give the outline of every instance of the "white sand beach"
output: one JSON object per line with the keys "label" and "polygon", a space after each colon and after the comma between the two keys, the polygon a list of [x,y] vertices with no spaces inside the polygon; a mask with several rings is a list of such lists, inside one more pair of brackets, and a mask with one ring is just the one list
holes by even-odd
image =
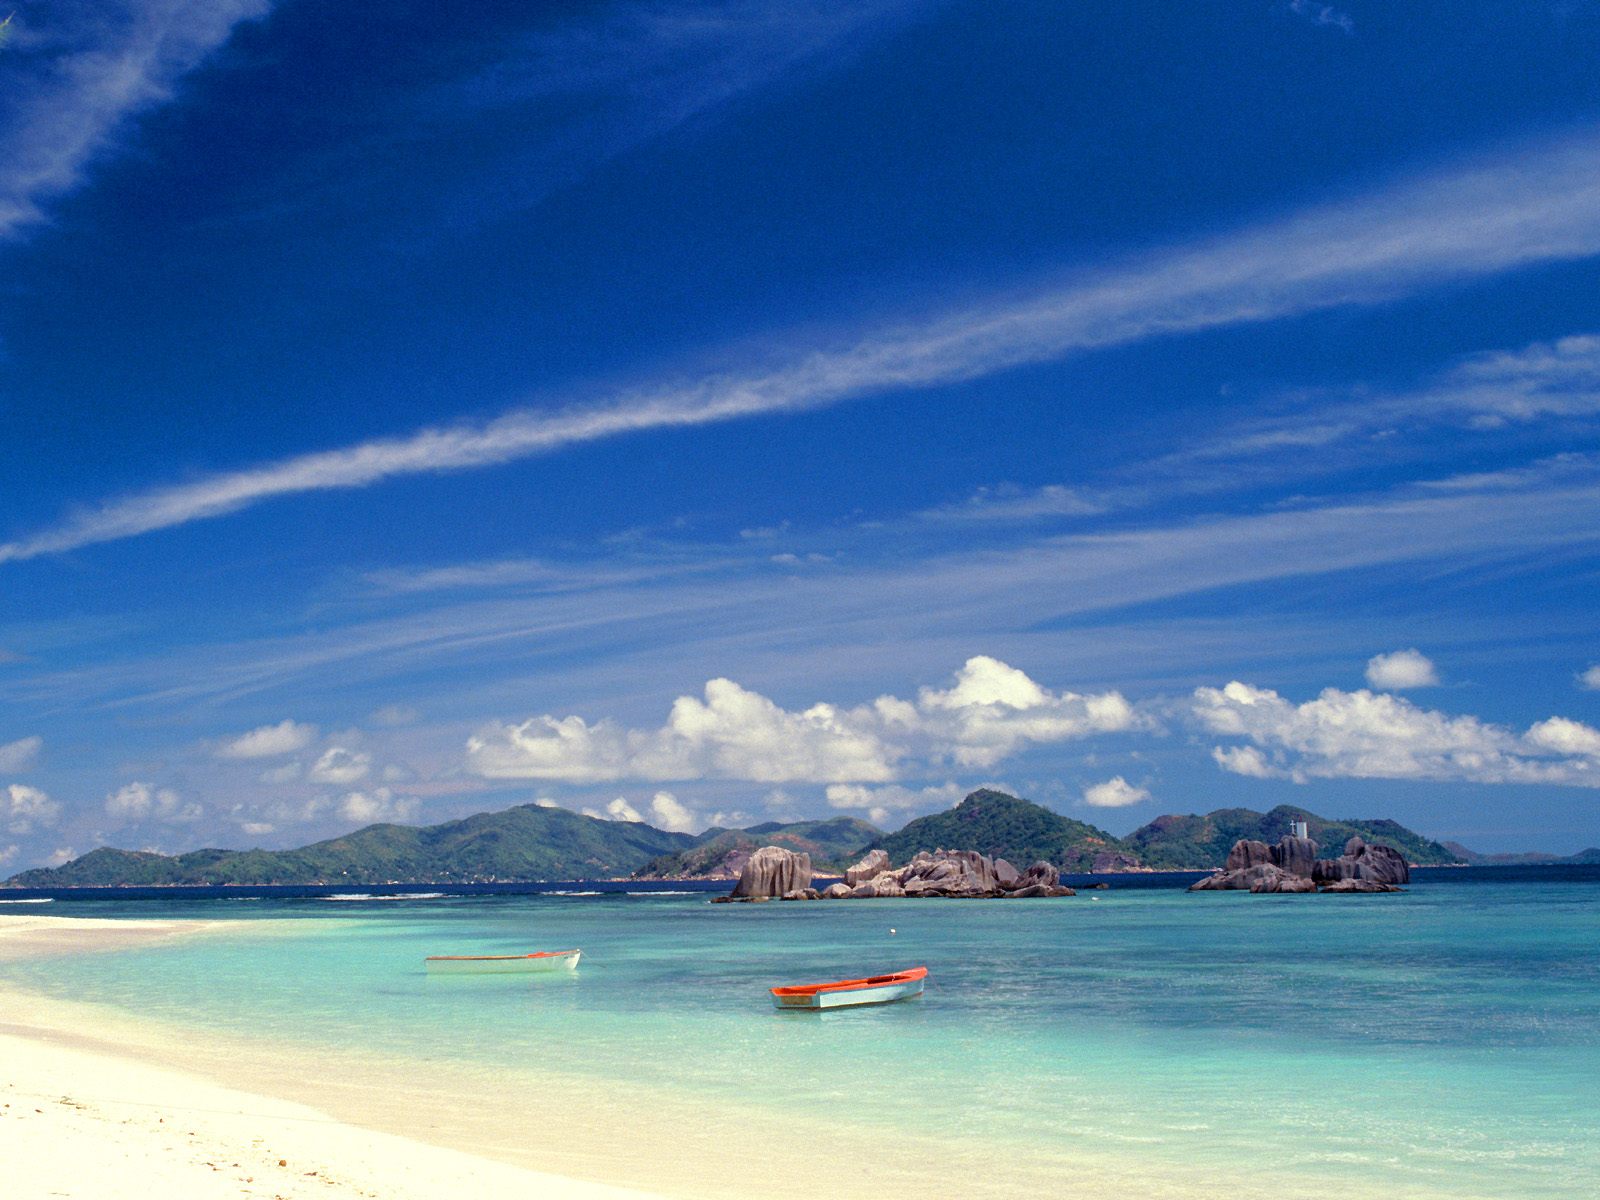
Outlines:
{"label": "white sand beach", "polygon": [[133,919],[101,919],[58,917],[30,913],[25,915],[0,914],[0,961],[124,948],[225,931],[236,927],[236,922]]}
{"label": "white sand beach", "polygon": [[[116,1196],[153,1195],[181,1200],[223,1198],[381,1197],[385,1200],[423,1200],[452,1195],[499,1194],[566,1200],[643,1200],[647,1193],[567,1179],[352,1125],[300,1104],[219,1085],[197,1075],[109,1052],[102,1041],[79,1046],[38,1008],[51,1002],[22,993],[0,992],[0,1154],[7,1200],[66,1197],[100,1200]],[[33,955],[83,952],[200,933],[214,922],[101,921],[30,916],[0,918],[0,961]]]}

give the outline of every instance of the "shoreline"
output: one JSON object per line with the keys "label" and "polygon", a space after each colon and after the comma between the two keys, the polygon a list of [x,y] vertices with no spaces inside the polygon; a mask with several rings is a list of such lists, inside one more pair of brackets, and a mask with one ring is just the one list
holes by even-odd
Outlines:
{"label": "shoreline", "polygon": [[[65,1196],[93,1200],[126,1192],[132,1179],[138,1191],[201,1200],[241,1197],[286,1200],[318,1197],[423,1200],[465,1192],[536,1195],[554,1200],[651,1200],[655,1194],[539,1171],[340,1119],[318,1107],[283,1097],[280,1089],[239,1088],[217,1080],[153,1037],[134,1036],[138,1024],[114,1011],[4,986],[0,992],[0,1159],[7,1164],[7,1195],[18,1200]],[[106,952],[238,929],[242,922],[111,920],[0,914],[0,962]]]}
{"label": "shoreline", "polygon": [[[367,1196],[398,1200],[456,1194],[468,1163],[522,1195],[737,1200],[758,1190],[772,1200],[799,1200],[820,1194],[927,1190],[931,1171],[959,1172],[963,1194],[985,1200],[1056,1190],[1066,1180],[1080,1200],[1193,1200],[1213,1193],[1220,1173],[1240,1200],[1292,1195],[1307,1172],[1335,1172],[1349,1196],[1400,1195],[1425,1200],[1514,1193],[1512,1169],[1453,1170],[1460,1137],[1436,1145],[1431,1128],[1405,1120],[1379,1137],[1354,1120],[1235,1179],[1228,1164],[1247,1158],[1258,1139],[1214,1122],[1207,1090],[1253,1091],[1258,1081],[1236,1053],[1216,1058],[1180,1031],[1168,1053],[1140,1049],[1144,1035],[1032,1043],[1065,1073],[1053,1078],[998,1070],[1002,1047],[979,1050],[972,1069],[935,1075],[952,1083],[920,1122],[919,1055],[939,1049],[960,1064],[964,1040],[1005,1029],[992,1021],[935,1040],[935,1021],[961,1012],[948,1003],[904,1010],[895,1058],[876,1052],[881,1021],[778,1018],[752,1004],[752,1018],[710,1023],[688,1009],[646,1031],[669,1052],[635,1058],[541,1053],[539,1014],[560,1012],[556,987],[549,1008],[512,1003],[507,1038],[471,1034],[480,1011],[494,1034],[493,1004],[515,987],[432,987],[419,971],[345,974],[367,942],[387,961],[385,921],[288,917],[263,920],[83,921],[77,947],[116,948],[106,929],[146,940],[232,929],[217,942],[122,942],[131,952],[0,966],[0,1056],[0,1083],[28,1097],[0,1095],[0,1149],[30,1186],[43,1169],[49,1186],[18,1195],[115,1196],[91,1172],[98,1139],[128,1140],[122,1174],[176,1196]],[[1382,1060],[1335,1042],[1293,1060],[1360,1113],[1351,1080]],[[293,970],[303,952],[308,973],[259,1012],[244,997],[257,970]],[[711,1059],[715,1073],[682,1064],[712,1031],[726,1039],[763,1026],[744,1054]],[[1285,1093],[1275,1121],[1320,1129],[1322,1096],[1304,1101]],[[209,1106],[235,1118],[219,1127],[185,1123],[198,1087],[226,1097]],[[807,1053],[838,1053],[837,1072],[792,1074],[772,1068]],[[441,999],[440,1020],[399,1037],[402,1014]],[[0,917],[0,942],[7,926],[74,930],[73,918]],[[602,964],[591,982],[609,996],[645,973],[609,975]],[[1419,1156],[1398,1185],[1380,1168],[1394,1154]],[[25,1088],[13,1044],[45,1057]],[[313,1127],[341,1127],[345,1141],[285,1140]],[[1100,930],[1125,928],[1135,909],[1095,916]],[[394,1161],[413,1163],[400,1178],[355,1173]],[[109,1086],[121,1071],[154,1071],[119,1092]],[[264,1177],[314,1190],[253,1192]],[[229,987],[196,986],[212,968],[228,973]],[[181,1157],[187,1177],[174,1185],[161,1172]],[[280,1159],[319,1175],[273,1175]],[[1286,1085],[1277,1071],[1259,1080],[1269,1096]],[[1152,894],[1153,911],[1195,912]],[[47,1150],[21,1120],[7,1124],[9,1114],[46,1129]],[[137,1123],[152,1102],[162,1106],[151,1129]],[[1177,1101],[1146,1105],[1153,1085]],[[990,1099],[1008,1122],[983,1119]],[[612,1005],[619,1019],[634,1019],[627,1002]]]}
{"label": "shoreline", "polygon": [[[0,1038],[17,1039],[46,1053],[47,1092],[72,1079],[76,1104],[104,1102],[83,1080],[112,1079],[122,1070],[155,1072],[137,1089],[171,1104],[195,1089],[215,1089],[233,1098],[233,1111],[277,1113],[281,1104],[343,1129],[345,1141],[329,1147],[327,1169],[344,1178],[373,1157],[364,1138],[393,1138],[394,1146],[376,1157],[416,1163],[396,1184],[337,1193],[323,1184],[312,1194],[426,1200],[459,1193],[457,1167],[430,1187],[406,1191],[445,1153],[491,1169],[520,1172],[513,1194],[560,1200],[741,1200],[755,1188],[773,1200],[801,1200],[819,1194],[850,1194],[870,1177],[875,1191],[912,1192],[926,1185],[929,1162],[987,1163],[965,1190],[977,1200],[1000,1200],[1063,1173],[1083,1171],[1102,1186],[1085,1194],[1101,1200],[1150,1193],[1148,1171],[1136,1163],[1050,1151],[1053,1169],[1020,1166],[1010,1146],[990,1141],[961,1146],[873,1120],[869,1111],[841,1124],[829,1111],[847,1095],[815,1096],[795,1108],[752,1066],[748,1103],[720,1104],[716,1097],[633,1081],[541,1070],[536,1060],[511,1061],[502,1068],[438,1056],[400,1057],[342,1045],[336,1036],[315,1043],[158,1017],[111,1002],[82,1000],[13,980],[0,984]],[[65,1124],[72,1106],[35,1102],[23,1115],[63,1130],[9,1150],[10,1160],[31,1171],[73,1159]],[[183,1147],[145,1131],[135,1136],[136,1170]],[[211,1145],[238,1148],[229,1165],[262,1133],[245,1121],[235,1121]],[[117,1190],[90,1186],[64,1191],[61,1177],[42,1193],[98,1199]],[[164,934],[199,933],[221,921],[160,922]],[[254,937],[279,922],[226,922]],[[17,920],[0,917],[0,943]],[[208,1196],[215,1193],[170,1188],[168,1194]],[[67,923],[75,918],[29,918],[33,922]],[[13,1080],[0,1067],[0,1085]],[[95,923],[135,926],[132,920]]]}
{"label": "shoreline", "polygon": [[39,913],[0,913],[0,962],[119,950],[236,930],[244,923],[224,919],[205,921],[177,919],[61,917]]}

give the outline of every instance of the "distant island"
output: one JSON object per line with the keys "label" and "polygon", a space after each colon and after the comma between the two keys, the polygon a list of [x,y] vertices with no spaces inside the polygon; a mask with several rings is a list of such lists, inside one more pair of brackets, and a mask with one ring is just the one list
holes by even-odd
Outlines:
{"label": "distant island", "polygon": [[[525,805],[425,827],[380,824],[290,851],[203,849],[175,856],[102,847],[57,867],[26,870],[8,880],[5,886],[35,888],[92,886],[345,885],[420,883],[532,882],[580,879],[736,879],[752,852],[770,844],[810,855],[820,874],[840,874],[869,850],[882,849],[896,861],[908,861],[919,853],[957,847],[1017,863],[1043,862],[1073,873],[1166,870],[1212,870],[1223,865],[1233,844],[1242,840],[1273,842],[1296,821],[1331,853],[1353,837],[1394,846],[1415,865],[1461,865],[1488,860],[1458,846],[1439,843],[1389,820],[1329,820],[1296,806],[1280,805],[1265,813],[1236,807],[1198,815],[1163,815],[1122,838],[1032,802],[991,789],[978,789],[952,809],[915,819],[893,834],[851,817],[706,830],[697,835],[662,830],[645,823],[598,819],[551,806]],[[1600,861],[1600,851],[1539,861]]]}
{"label": "distant island", "polygon": [[1472,851],[1458,842],[1446,841],[1443,845],[1468,865],[1600,865],[1600,848],[1593,847],[1565,856],[1541,852],[1483,854]]}

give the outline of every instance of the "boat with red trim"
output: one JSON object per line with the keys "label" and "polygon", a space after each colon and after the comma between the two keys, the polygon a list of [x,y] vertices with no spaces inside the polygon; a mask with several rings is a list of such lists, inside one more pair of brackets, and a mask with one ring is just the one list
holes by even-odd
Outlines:
{"label": "boat with red trim", "polygon": [[887,1003],[922,995],[928,970],[919,966],[904,971],[858,979],[816,984],[770,988],[775,1007],[781,1010],[813,1011],[858,1005]]}

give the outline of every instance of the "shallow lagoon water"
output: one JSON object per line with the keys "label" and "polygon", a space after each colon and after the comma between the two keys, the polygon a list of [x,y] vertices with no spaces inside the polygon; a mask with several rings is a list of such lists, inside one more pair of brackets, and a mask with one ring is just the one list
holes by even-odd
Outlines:
{"label": "shallow lagoon water", "polygon": [[[721,1181],[757,1140],[779,1161],[824,1160],[843,1176],[871,1170],[878,1154],[906,1177],[946,1164],[989,1195],[1028,1185],[1081,1194],[1123,1194],[1134,1179],[1144,1195],[1201,1195],[1255,1171],[1261,1189],[1380,1196],[1572,1197],[1600,1193],[1600,963],[1600,872],[1566,869],[1474,886],[1481,874],[1431,873],[1404,895],[1272,896],[1120,888],[1049,902],[886,901],[722,906],[669,888],[377,901],[166,899],[116,904],[116,913],[249,918],[245,933],[143,949],[13,965],[6,978],[23,986],[179,1025],[318,1055],[361,1055],[414,1079],[440,1074],[419,1103],[493,1107],[525,1131],[569,1089],[593,1105],[588,1125],[642,1123],[670,1108],[678,1130],[706,1131],[697,1149]],[[931,968],[926,996],[904,1004],[818,1015],[773,1011],[765,988],[921,965]],[[512,953],[575,946],[585,951],[575,976],[428,978],[425,955]],[[105,916],[110,905],[57,902],[51,911]]]}

